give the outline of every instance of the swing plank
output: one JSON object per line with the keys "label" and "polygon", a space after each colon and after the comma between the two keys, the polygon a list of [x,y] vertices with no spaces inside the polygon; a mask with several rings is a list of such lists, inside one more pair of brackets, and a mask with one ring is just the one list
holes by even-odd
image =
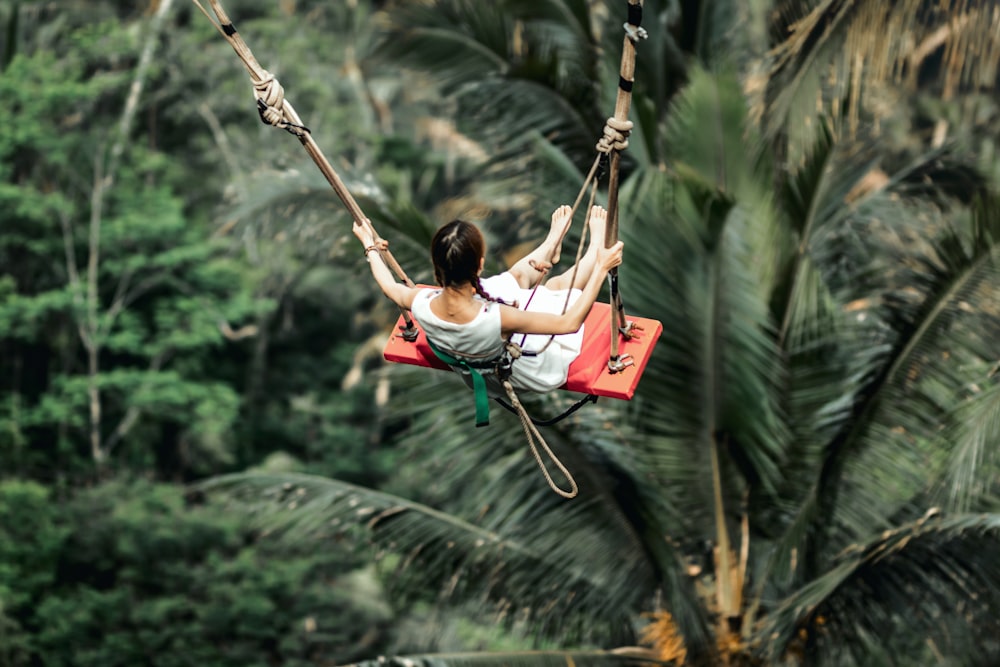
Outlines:
{"label": "swing plank", "polygon": [[[569,391],[625,400],[632,398],[655,345],[662,332],[662,325],[659,321],[638,317],[627,317],[640,328],[630,340],[619,338],[619,351],[621,355],[630,354],[633,361],[632,365],[617,373],[611,373],[608,368],[608,359],[610,347],[610,304],[599,303],[594,304],[584,323],[584,338],[580,356],[571,364],[567,380],[561,389]],[[400,317],[383,350],[383,356],[387,361],[444,370],[451,370],[431,351],[422,328],[415,342],[407,342],[397,333],[404,322]]]}

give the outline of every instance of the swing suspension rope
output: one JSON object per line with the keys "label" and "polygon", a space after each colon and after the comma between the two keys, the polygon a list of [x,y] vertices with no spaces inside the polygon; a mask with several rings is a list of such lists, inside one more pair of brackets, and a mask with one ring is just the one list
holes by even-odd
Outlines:
{"label": "swing suspension rope", "polygon": [[[356,222],[372,234],[377,250],[386,264],[403,283],[410,287],[415,286],[389,250],[387,241],[381,237],[319,147],[291,104],[284,96],[283,88],[274,76],[260,65],[218,0],[208,0],[215,17],[211,15],[199,0],[191,0],[232,47],[249,73],[253,86],[253,92],[260,117],[263,122],[291,133],[299,140]],[[408,311],[400,308],[404,323],[401,329],[403,338],[411,342],[417,339],[418,332]]]}
{"label": "swing suspension rope", "polygon": [[[319,147],[291,104],[284,96],[283,88],[274,76],[260,65],[218,0],[207,0],[214,16],[197,0],[191,0],[232,47],[250,75],[255,100],[262,122],[287,131],[298,139],[356,222],[373,236],[378,253],[400,281],[412,288],[414,284],[390,252],[388,241],[381,237]],[[628,147],[628,135],[633,125],[628,119],[635,69],[636,44],[648,35],[642,27],[642,0],[627,0],[628,10],[620,67],[620,75],[614,114],[607,123],[596,147],[598,153],[573,204],[570,219],[574,217],[585,193],[590,189],[589,211],[596,197],[598,169],[604,159],[608,161],[608,220],[604,241],[607,248],[618,241],[618,188],[621,151]],[[572,475],[551,449],[537,428],[560,419],[597,397],[586,397],[561,416],[549,422],[539,422],[532,419],[518,398],[508,376],[501,381],[510,402],[502,405],[518,414],[532,453],[552,490],[564,498],[574,498],[578,493],[578,486]],[[619,352],[619,335],[629,339],[635,326],[627,322],[618,284],[618,267],[609,272],[611,307],[611,345],[608,367],[612,373],[624,370],[632,362]],[[400,327],[402,338],[411,342],[416,340],[418,333],[410,314],[405,308],[400,308],[404,324]],[[540,447],[570,484],[568,490],[558,487],[539,453]],[[587,231],[585,226],[578,248],[572,281],[576,279],[576,267],[582,257]],[[524,352],[508,338],[504,348],[515,358]],[[541,275],[531,291],[533,297],[547,269],[536,267]],[[553,341],[551,336],[542,349],[524,354],[539,354]],[[563,313],[569,305],[567,297]]]}
{"label": "swing suspension rope", "polygon": [[[625,32],[620,63],[618,87],[614,115],[607,119],[603,134],[596,145],[597,155],[573,204],[570,216],[572,220],[587,189],[591,188],[590,202],[587,209],[591,210],[596,194],[598,168],[605,159],[609,163],[608,174],[608,222],[605,233],[605,246],[609,247],[618,241],[618,195],[621,152],[628,148],[628,136],[634,124],[628,120],[635,74],[636,44],[649,36],[642,26],[642,0],[628,0],[628,10],[627,19],[623,27]],[[611,373],[621,372],[633,363],[629,355],[619,354],[619,334],[626,339],[632,339],[635,331],[642,329],[627,321],[618,281],[618,267],[609,272],[611,311],[611,347],[609,355],[608,368]],[[586,226],[579,242],[571,283],[575,283],[577,268],[583,253],[587,231]],[[527,302],[529,303],[544,277],[542,270]],[[555,337],[550,337],[543,347],[535,353],[542,353]],[[562,312],[568,308],[570,295],[568,293]],[[526,340],[526,336],[522,336],[521,345]]]}

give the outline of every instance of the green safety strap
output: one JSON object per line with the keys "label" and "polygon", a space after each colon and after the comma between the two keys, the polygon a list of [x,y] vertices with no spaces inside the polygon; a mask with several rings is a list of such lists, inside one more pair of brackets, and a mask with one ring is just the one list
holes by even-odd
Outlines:
{"label": "green safety strap", "polygon": [[430,340],[426,339],[431,349],[439,359],[450,366],[457,366],[468,371],[472,378],[475,401],[475,409],[476,427],[488,426],[490,410],[489,405],[489,398],[485,379],[480,372],[465,361],[452,356],[437,348]]}

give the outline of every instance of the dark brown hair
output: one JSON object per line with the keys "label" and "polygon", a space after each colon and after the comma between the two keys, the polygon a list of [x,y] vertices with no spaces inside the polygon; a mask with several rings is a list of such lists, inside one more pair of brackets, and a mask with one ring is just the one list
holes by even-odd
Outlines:
{"label": "dark brown hair", "polygon": [[431,242],[431,255],[435,279],[441,287],[457,287],[467,283],[473,285],[479,295],[488,300],[503,303],[503,300],[493,298],[483,290],[479,277],[480,265],[485,253],[485,241],[477,226],[461,220],[453,220],[437,230]]}

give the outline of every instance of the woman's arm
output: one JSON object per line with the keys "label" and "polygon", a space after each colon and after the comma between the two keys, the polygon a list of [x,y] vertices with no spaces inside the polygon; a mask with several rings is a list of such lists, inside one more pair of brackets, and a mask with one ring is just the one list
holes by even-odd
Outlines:
{"label": "woman's arm", "polygon": [[523,311],[505,306],[501,307],[501,323],[502,335],[506,337],[513,333],[553,335],[572,333],[578,330],[583,323],[598,295],[609,270],[621,264],[622,258],[623,244],[620,240],[613,246],[599,250],[596,265],[583,289],[580,297],[561,315]]}
{"label": "woman's arm", "polygon": [[365,256],[371,268],[371,272],[375,280],[385,295],[399,307],[409,309],[419,289],[397,282],[391,271],[386,265],[381,256],[374,239],[369,230],[355,222],[352,231],[365,247]]}

